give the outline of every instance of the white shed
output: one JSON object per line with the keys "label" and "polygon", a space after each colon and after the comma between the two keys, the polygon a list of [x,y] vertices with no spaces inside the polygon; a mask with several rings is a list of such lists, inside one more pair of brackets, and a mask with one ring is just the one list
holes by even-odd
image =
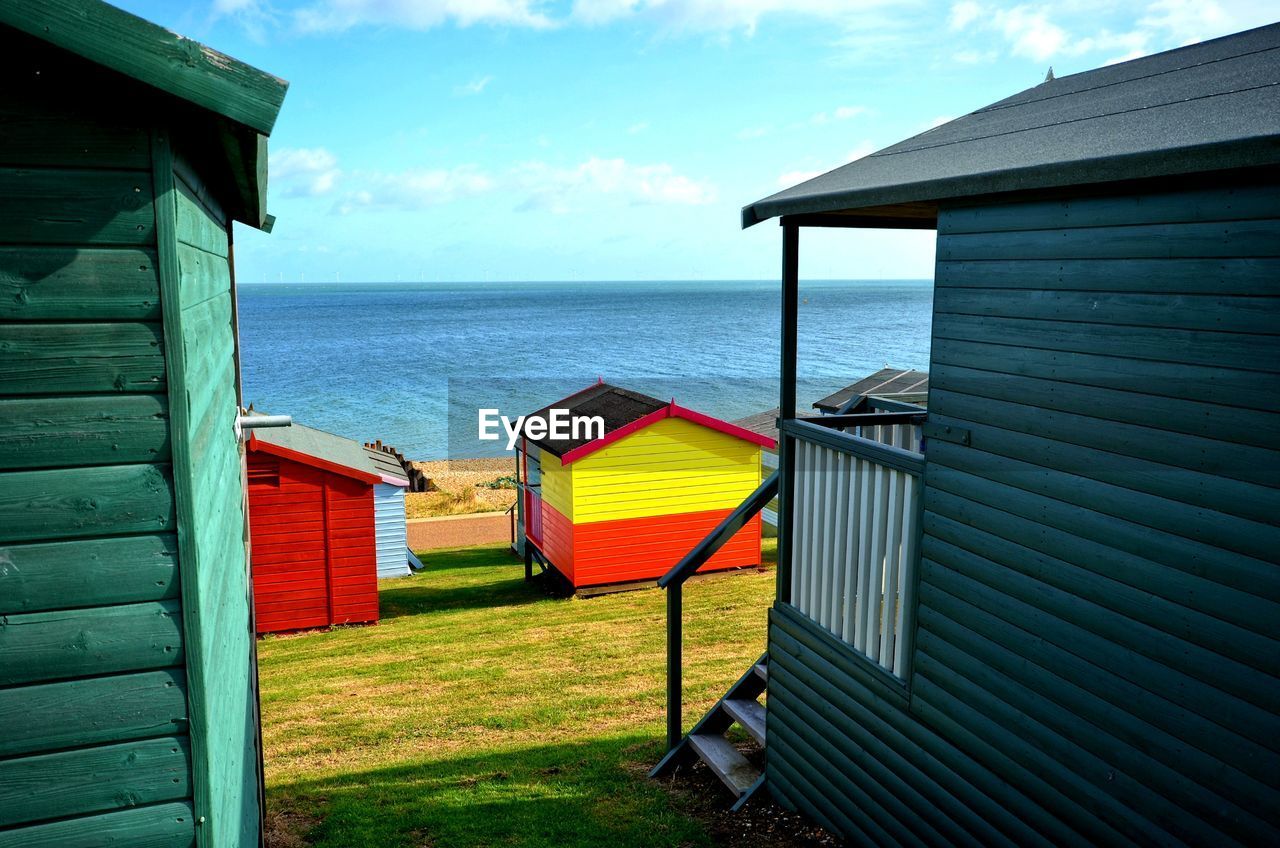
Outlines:
{"label": "white shed", "polygon": [[369,456],[375,471],[383,481],[374,485],[374,512],[377,571],[378,578],[409,576],[410,571],[406,524],[405,493],[409,485],[403,467],[394,454],[366,445],[365,450]]}

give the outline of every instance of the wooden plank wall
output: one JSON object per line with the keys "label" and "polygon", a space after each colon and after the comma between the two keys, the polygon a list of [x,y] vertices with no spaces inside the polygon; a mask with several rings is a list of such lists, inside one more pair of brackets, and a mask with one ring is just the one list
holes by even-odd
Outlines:
{"label": "wooden plank wall", "polygon": [[383,483],[374,486],[374,507],[378,578],[408,576],[410,572],[407,557],[407,537],[405,503],[405,488]]}
{"label": "wooden plank wall", "polygon": [[[940,217],[929,411],[930,423],[916,645],[908,687],[890,687],[786,604],[774,611],[771,637],[769,774],[780,796],[842,830],[885,844],[916,842],[970,844],[1276,844],[1280,836],[1280,414],[1280,192],[1272,176],[1249,186],[948,209]],[[968,446],[941,437],[944,426],[972,434]]]}
{"label": "wooden plank wall", "polygon": [[8,33],[0,35],[0,72],[8,82],[0,91],[0,847],[119,843],[186,847],[194,840],[186,670],[187,640],[183,633],[164,334],[161,317],[147,99],[115,82],[109,98],[71,63]]}
{"label": "wooden plank wall", "polygon": [[175,358],[171,391],[174,412],[175,447],[175,478],[178,482],[179,540],[185,576],[183,590],[196,750],[193,786],[197,807],[203,817],[199,833],[201,846],[235,846],[256,843],[259,827],[258,766],[249,573],[246,551],[242,449],[233,427],[238,410],[238,362],[228,220],[215,198],[201,183],[198,169],[175,155],[170,174],[157,173],[157,184],[168,183],[169,193],[158,202],[163,296],[171,357]]}
{"label": "wooden plank wall", "polygon": [[257,451],[250,453],[250,467],[254,478],[249,485],[253,587],[259,633],[272,632],[376,621],[379,615],[373,485]]}

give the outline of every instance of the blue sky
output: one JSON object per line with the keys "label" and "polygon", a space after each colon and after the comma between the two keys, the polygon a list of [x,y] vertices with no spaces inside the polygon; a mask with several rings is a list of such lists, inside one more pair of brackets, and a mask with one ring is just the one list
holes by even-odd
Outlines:
{"label": "blue sky", "polygon": [[[272,138],[270,206],[279,223],[269,237],[241,227],[236,239],[241,281],[586,280],[770,278],[778,273],[779,228],[769,224],[740,231],[739,209],[751,201],[1040,82],[1051,64],[1058,76],[1272,22],[1275,6],[1238,0],[1161,0],[1120,4],[1101,0],[914,2],[881,0],[319,0],[116,0],[118,5],[291,81],[291,88]],[[836,232],[807,235],[801,251],[804,276],[840,278],[920,278],[932,275],[931,233]]]}

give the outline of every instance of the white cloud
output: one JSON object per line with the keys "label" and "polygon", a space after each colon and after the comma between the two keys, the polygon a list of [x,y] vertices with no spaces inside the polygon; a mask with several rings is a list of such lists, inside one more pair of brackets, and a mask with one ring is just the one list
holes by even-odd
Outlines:
{"label": "white cloud", "polygon": [[635,135],[643,132],[649,129],[650,125],[648,121],[640,121],[627,128],[626,132],[630,135]]}
{"label": "white cloud", "polygon": [[1144,17],[1138,22],[1140,26],[1162,31],[1178,44],[1186,44],[1229,32],[1232,16],[1213,0],[1157,0],[1147,6]]}
{"label": "white cloud", "polygon": [[468,96],[480,94],[494,79],[492,75],[484,75],[486,76],[476,78],[465,84],[454,87],[454,94],[457,96]]}
{"label": "white cloud", "polygon": [[447,169],[413,169],[397,172],[357,172],[352,174],[349,182],[362,186],[347,193],[335,208],[342,214],[348,214],[362,208],[387,208],[413,211],[448,203],[489,192],[497,186],[494,179],[473,165],[462,165]]}
{"label": "white cloud", "polygon": [[575,166],[561,167],[538,161],[526,162],[495,175],[471,164],[439,169],[411,169],[397,172],[365,171],[352,172],[343,182],[350,188],[333,207],[336,212],[346,215],[362,210],[390,209],[416,211],[500,191],[518,199],[519,209],[543,209],[561,213],[599,207],[601,200],[613,200],[628,204],[699,205],[713,202],[716,196],[713,185],[677,173],[668,163],[637,165],[622,159],[603,159],[592,157]]}
{"label": "white cloud", "polygon": [[[1043,62],[1062,56],[1072,57],[1104,51],[1122,51],[1126,59],[1150,53],[1153,33],[1149,27],[1117,33],[1107,29],[1094,30],[1091,34],[1080,34],[1081,30],[1088,31],[1095,23],[1081,19],[1082,12],[1073,5],[1059,6],[1024,4],[1008,7],[982,5],[974,0],[964,0],[951,6],[950,28],[969,32],[972,38],[982,31],[997,34],[1011,55]],[[970,46],[952,55],[954,60],[963,64],[974,64],[990,61],[998,57],[995,51]],[[1071,29],[1051,16],[1051,12],[1070,19]],[[1177,2],[1181,0],[1158,0],[1158,3]]]}
{"label": "white cloud", "polygon": [[268,168],[273,187],[279,187],[285,197],[318,196],[331,192],[341,174],[336,156],[323,147],[312,148],[278,149],[270,153]]}
{"label": "white cloud", "polygon": [[394,26],[417,30],[424,30],[451,23],[461,27],[480,25],[508,26],[538,29],[552,27],[553,21],[540,11],[535,0],[316,0],[294,11],[294,24],[302,32],[339,32],[360,26]]}
{"label": "white cloud", "polygon": [[1049,21],[1047,9],[1034,10],[1026,5],[1006,10],[1002,9],[995,12],[992,22],[995,28],[1002,32],[1013,54],[1044,61],[1059,53],[1069,41],[1068,33],[1057,25]]}
{"label": "white cloud", "polygon": [[261,43],[266,41],[267,29],[277,24],[278,18],[268,3],[263,0],[213,0],[210,16],[212,20],[227,18],[234,20],[252,40]]}
{"label": "white cloud", "polygon": [[727,32],[740,31],[749,35],[755,32],[761,20],[767,16],[817,19],[837,22],[855,28],[859,23],[859,13],[872,9],[893,6],[892,0],[575,0],[570,18],[586,25],[599,25],[630,17],[644,17],[652,20],[662,29],[671,32]]}
{"label": "white cloud", "polygon": [[749,140],[762,137],[772,132],[772,127],[749,127],[741,130],[736,133],[736,138],[740,140]]}
{"label": "white cloud", "polygon": [[716,193],[713,185],[676,173],[671,165],[664,163],[642,165],[632,164],[621,158],[607,159],[593,157],[575,166],[566,168],[553,166],[543,162],[532,162],[519,166],[513,174],[514,183],[527,195],[521,209],[544,209],[559,213],[565,213],[597,201],[602,197],[611,198],[635,205],[653,204],[674,205],[702,205],[715,201]]}
{"label": "white cloud", "polygon": [[983,14],[983,9],[978,3],[971,0],[962,0],[962,2],[955,3],[950,10],[949,21],[950,28],[954,30],[962,30],[966,28]]}

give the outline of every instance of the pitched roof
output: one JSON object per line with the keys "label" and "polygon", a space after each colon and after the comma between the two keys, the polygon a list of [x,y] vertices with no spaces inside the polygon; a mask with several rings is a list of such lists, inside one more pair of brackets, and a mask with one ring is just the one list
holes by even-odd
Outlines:
{"label": "pitched roof", "polygon": [[[643,394],[607,384],[601,381],[534,412],[529,417],[547,418],[552,409],[564,409],[570,416],[603,417],[605,436],[666,406],[667,402]],[[567,452],[585,445],[594,440],[589,438],[565,439],[530,439],[534,444],[560,458]]]}
{"label": "pitched roof", "polygon": [[773,440],[737,426],[679,406],[673,401],[665,402],[643,394],[607,384],[602,381],[528,415],[546,419],[552,409],[566,410],[571,417],[586,417],[599,416],[605,421],[603,438],[583,438],[553,439],[548,437],[528,440],[568,464],[651,424],[668,417],[678,417],[771,448]]}
{"label": "pitched roof", "polygon": [[938,201],[998,193],[1280,164],[1280,23],[1249,31],[1046,82],[745,207],[741,215],[744,228],[774,216],[837,212],[865,217],[865,226],[935,226]]}
{"label": "pitched roof", "polygon": [[386,474],[380,466],[376,465],[370,451],[357,441],[296,423],[287,427],[253,429],[247,443],[250,450],[258,450],[365,482],[408,486],[401,468],[396,474]]}
{"label": "pitched roof", "polygon": [[382,476],[384,482],[390,482],[389,478],[402,481],[407,486],[406,472],[404,467],[396,456],[390,452],[370,447],[366,445],[364,449],[375,472]]}
{"label": "pitched roof", "polygon": [[814,403],[813,407],[824,412],[837,412],[851,399],[868,395],[883,396],[892,396],[896,394],[917,394],[927,392],[928,386],[928,373],[909,369],[900,369],[887,366],[886,367],[851,384]]}
{"label": "pitched roof", "polygon": [[270,229],[272,218],[266,214],[266,136],[271,133],[288,86],[287,82],[99,0],[41,0],[37,2],[0,2],[0,24],[125,76],[207,113],[209,124],[198,131],[219,141],[235,202],[225,204],[234,218],[257,228]]}

